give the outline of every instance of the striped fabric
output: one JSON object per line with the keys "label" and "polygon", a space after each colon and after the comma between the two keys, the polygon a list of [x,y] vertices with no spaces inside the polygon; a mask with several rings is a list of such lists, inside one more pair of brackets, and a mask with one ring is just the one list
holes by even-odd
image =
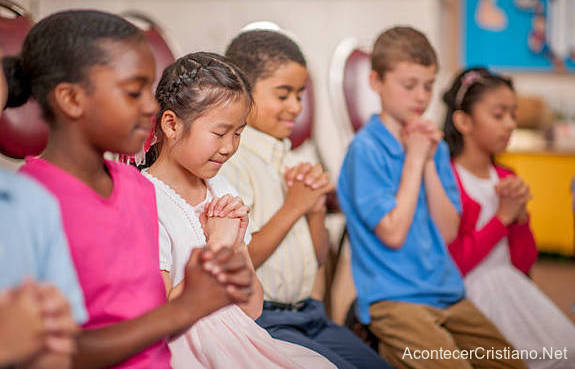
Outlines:
{"label": "striped fabric", "polygon": [[[227,179],[238,191],[243,200],[250,208],[250,226],[253,233],[258,232],[279,209],[283,204],[286,192],[286,186],[282,176],[285,166],[296,164],[290,152],[290,143],[288,139],[281,141],[271,136],[247,126],[243,132],[239,148],[235,155],[225,164],[222,170]],[[318,266],[308,224],[305,217],[301,217],[293,226],[276,250],[256,272],[263,285],[265,300],[287,303],[294,303],[309,297],[313,286]]]}

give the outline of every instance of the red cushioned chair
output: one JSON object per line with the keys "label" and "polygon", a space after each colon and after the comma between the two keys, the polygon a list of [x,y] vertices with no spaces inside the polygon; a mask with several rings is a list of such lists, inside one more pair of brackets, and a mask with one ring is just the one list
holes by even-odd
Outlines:
{"label": "red cushioned chair", "polygon": [[[41,110],[38,104],[32,100],[20,107],[6,109],[0,119],[0,153],[13,158],[21,159],[28,155],[37,155],[42,151],[47,143],[49,132],[48,126],[41,117]],[[14,16],[10,17],[0,16],[0,43],[4,55],[19,55],[25,36],[31,27],[33,23],[24,8],[10,1],[2,0],[0,4],[1,8],[9,10]]]}
{"label": "red cushioned chair", "polygon": [[372,113],[380,111],[379,96],[369,88],[369,75],[371,71],[371,67],[370,54],[356,48],[349,56],[345,65],[343,87],[346,105],[351,123],[355,132],[357,132],[369,118]]}
{"label": "red cushioned chair", "polygon": [[310,77],[307,82],[301,101],[302,105],[302,110],[296,120],[290,139],[292,144],[292,148],[298,148],[302,143],[311,138],[314,119],[314,103],[313,84]]}
{"label": "red cushioned chair", "polygon": [[345,136],[347,142],[350,142],[354,134],[358,131],[374,112],[380,112],[379,96],[369,88],[369,76],[371,69],[370,54],[361,47],[359,42],[353,38],[343,39],[337,47],[332,58],[329,81],[331,102],[340,129]]}

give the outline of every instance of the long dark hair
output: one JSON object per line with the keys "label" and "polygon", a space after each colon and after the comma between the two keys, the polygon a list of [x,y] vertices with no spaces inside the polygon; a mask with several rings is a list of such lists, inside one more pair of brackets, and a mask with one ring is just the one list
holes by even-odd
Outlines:
{"label": "long dark hair", "polygon": [[447,106],[447,110],[443,127],[445,139],[450,149],[450,154],[452,158],[456,157],[462,153],[464,143],[462,135],[457,129],[453,121],[453,115],[455,111],[460,110],[470,115],[475,105],[483,96],[487,92],[505,85],[514,91],[514,88],[511,80],[500,75],[491,72],[485,68],[481,67],[476,67],[467,69],[459,73],[454,80],[451,86],[443,95],[443,100]]}

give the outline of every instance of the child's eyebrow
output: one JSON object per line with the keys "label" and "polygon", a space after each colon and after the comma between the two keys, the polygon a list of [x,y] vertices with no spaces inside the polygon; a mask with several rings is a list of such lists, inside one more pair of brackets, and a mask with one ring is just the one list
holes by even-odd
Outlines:
{"label": "child's eyebrow", "polygon": [[[219,128],[228,129],[233,128],[233,125],[229,123],[223,122],[216,124],[215,128]],[[247,124],[245,121],[241,126],[236,129],[240,129],[246,126]]]}
{"label": "child's eyebrow", "polygon": [[143,84],[146,84],[151,82],[149,77],[137,75],[135,76],[131,76],[127,78],[122,81],[124,83],[131,83],[135,82]]}
{"label": "child's eyebrow", "polygon": [[283,89],[288,91],[286,92],[291,92],[293,89],[293,87],[289,85],[281,85],[274,88],[277,89]]}
{"label": "child's eyebrow", "polygon": [[517,109],[517,104],[507,105],[503,103],[497,103],[494,107],[493,109],[496,110],[500,109],[507,110],[513,110]]}
{"label": "child's eyebrow", "polygon": [[221,122],[217,124],[216,124],[215,128],[221,128],[228,129],[233,127],[233,125],[229,123]]}
{"label": "child's eyebrow", "polygon": [[[294,90],[294,87],[289,85],[283,85],[275,87],[275,89],[284,89],[288,91],[286,92],[290,92]],[[305,86],[303,86],[297,90],[297,92],[301,92],[305,90]]]}

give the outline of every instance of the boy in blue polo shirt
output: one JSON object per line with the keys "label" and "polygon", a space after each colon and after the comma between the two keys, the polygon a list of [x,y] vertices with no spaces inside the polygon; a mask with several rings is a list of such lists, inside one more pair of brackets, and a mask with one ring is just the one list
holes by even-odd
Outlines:
{"label": "boy in blue polo shirt", "polygon": [[[381,96],[382,113],[373,115],[349,146],[339,177],[338,196],[347,221],[352,250],[352,269],[358,296],[357,306],[359,318],[380,339],[379,352],[395,368],[526,368],[522,362],[502,355],[468,355],[457,350],[492,350],[503,353],[512,347],[490,322],[465,298],[463,281],[445,246],[456,237],[459,223],[460,201],[456,183],[450,166],[447,146],[441,139],[441,133],[432,123],[421,118],[430,101],[437,68],[436,54],[424,35],[410,27],[395,27],[381,34],[374,45],[370,87]],[[426,360],[433,351],[440,360]]]}

